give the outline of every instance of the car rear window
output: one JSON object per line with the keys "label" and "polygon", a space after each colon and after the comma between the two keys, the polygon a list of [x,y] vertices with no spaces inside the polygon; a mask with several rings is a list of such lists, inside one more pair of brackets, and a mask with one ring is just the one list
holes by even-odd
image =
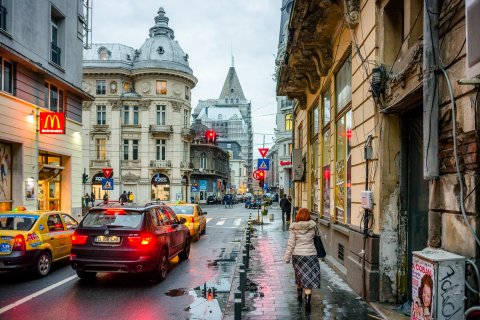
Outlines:
{"label": "car rear window", "polygon": [[142,222],[143,212],[136,211],[120,210],[96,210],[89,212],[82,222],[82,227],[106,227],[104,226],[123,228],[134,228],[132,229],[140,228]]}
{"label": "car rear window", "polygon": [[39,216],[33,215],[23,215],[14,214],[10,215],[0,215],[0,230],[17,230],[26,231],[30,230],[35,223]]}
{"label": "car rear window", "polygon": [[184,215],[192,215],[194,214],[194,210],[192,206],[177,206],[173,205],[169,207],[174,211],[175,214]]}

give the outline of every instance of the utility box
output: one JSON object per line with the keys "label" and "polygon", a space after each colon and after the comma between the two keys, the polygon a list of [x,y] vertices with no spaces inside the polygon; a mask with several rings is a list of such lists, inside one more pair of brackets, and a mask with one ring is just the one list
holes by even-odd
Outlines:
{"label": "utility box", "polygon": [[421,251],[417,251],[413,252],[412,265],[412,301],[411,320],[447,320],[464,319],[465,276],[465,257],[439,249],[427,248]]}

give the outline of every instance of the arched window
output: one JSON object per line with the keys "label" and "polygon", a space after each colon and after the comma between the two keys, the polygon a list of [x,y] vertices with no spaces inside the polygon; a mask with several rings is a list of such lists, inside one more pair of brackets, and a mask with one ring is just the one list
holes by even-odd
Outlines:
{"label": "arched window", "polygon": [[98,51],[99,56],[100,60],[109,60],[110,54],[110,53],[107,48],[103,47],[101,47]]}
{"label": "arched window", "polygon": [[205,152],[203,152],[202,154],[201,152],[200,159],[200,168],[205,169],[207,168],[207,156]]}
{"label": "arched window", "polygon": [[232,98],[230,98],[230,102],[233,103],[234,103],[234,99]]}
{"label": "arched window", "polygon": [[228,103],[228,98],[225,98],[225,103]]}
{"label": "arched window", "polygon": [[239,103],[239,98],[236,98],[236,103]]}

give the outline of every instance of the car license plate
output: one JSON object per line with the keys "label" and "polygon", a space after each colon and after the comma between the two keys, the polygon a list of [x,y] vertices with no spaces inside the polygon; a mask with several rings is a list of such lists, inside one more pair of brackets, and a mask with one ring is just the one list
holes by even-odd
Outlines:
{"label": "car license plate", "polygon": [[96,237],[96,242],[101,243],[113,243],[113,244],[121,242],[120,241],[120,237],[118,236],[105,236],[101,235]]}
{"label": "car license plate", "polygon": [[0,252],[3,253],[10,253],[11,251],[11,245],[8,243],[1,243],[0,246]]}

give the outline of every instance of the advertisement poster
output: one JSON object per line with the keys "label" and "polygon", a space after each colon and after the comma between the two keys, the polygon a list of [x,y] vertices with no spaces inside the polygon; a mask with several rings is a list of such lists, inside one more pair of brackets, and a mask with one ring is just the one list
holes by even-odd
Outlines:
{"label": "advertisement poster", "polygon": [[432,320],[432,308],[434,293],[434,265],[421,259],[414,255],[412,263],[412,299],[411,320]]}
{"label": "advertisement poster", "polygon": [[12,183],[11,154],[11,145],[2,143],[0,143],[0,202],[12,200],[11,187]]}
{"label": "advertisement poster", "polygon": [[331,218],[330,217],[330,165],[327,165],[323,167],[323,185],[322,189],[323,193],[323,217],[327,219]]}
{"label": "advertisement poster", "polygon": [[346,201],[345,182],[345,164],[344,159],[336,162],[336,177],[335,192],[336,220],[341,223],[345,223],[345,211],[344,213]]}

